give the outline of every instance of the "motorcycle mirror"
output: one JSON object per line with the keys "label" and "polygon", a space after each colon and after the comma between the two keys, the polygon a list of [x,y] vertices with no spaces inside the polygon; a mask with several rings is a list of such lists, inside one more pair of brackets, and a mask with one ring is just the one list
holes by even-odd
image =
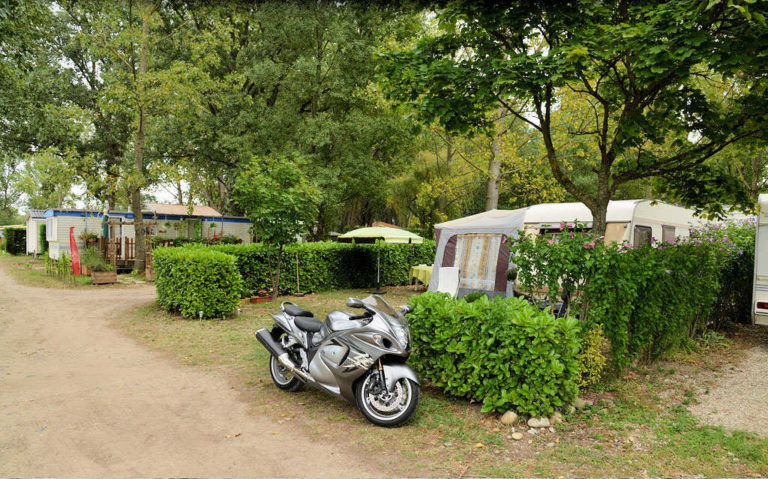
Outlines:
{"label": "motorcycle mirror", "polygon": [[347,307],[361,309],[359,308],[364,308],[364,306],[363,302],[359,299],[349,297],[346,302]]}

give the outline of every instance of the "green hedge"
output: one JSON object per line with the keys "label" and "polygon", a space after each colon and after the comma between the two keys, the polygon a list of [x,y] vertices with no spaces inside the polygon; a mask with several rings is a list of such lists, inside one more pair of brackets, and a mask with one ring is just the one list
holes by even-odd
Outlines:
{"label": "green hedge", "polygon": [[[298,257],[299,287],[303,292],[353,288],[369,288],[376,285],[377,255],[381,257],[381,284],[388,286],[409,284],[409,273],[412,266],[419,264],[432,264],[435,256],[435,241],[425,240],[424,244],[389,244],[381,242],[374,244],[351,244],[331,242],[315,242],[291,244],[284,247],[281,272],[281,294],[296,293],[296,274]],[[244,245],[215,245],[208,248],[235,256],[240,273],[243,279],[244,295],[272,287],[271,273],[276,265],[277,249],[261,243]],[[188,244],[187,248],[200,247]]]}
{"label": "green hedge", "polygon": [[554,292],[561,288],[580,291],[572,305],[571,314],[580,316],[582,321],[601,325],[610,342],[612,367],[621,372],[636,360],[648,361],[660,358],[669,352],[687,346],[696,335],[708,328],[716,327],[727,321],[749,321],[753,264],[754,223],[749,221],[710,226],[694,229],[692,236],[673,243],[657,243],[637,249],[628,244],[605,245],[601,239],[575,231],[544,241],[521,237],[511,242],[512,259],[519,267],[519,280],[525,287],[546,288]]}
{"label": "green hedge", "polygon": [[556,408],[570,404],[576,395],[579,376],[579,326],[574,318],[557,319],[520,298],[496,298],[490,301],[485,295],[469,303],[466,299],[455,299],[446,294],[429,292],[411,299],[413,310],[408,316],[413,344],[413,353],[409,361],[419,370],[421,376],[443,389],[449,394],[482,402],[483,411],[505,411],[513,409],[520,413],[538,417],[552,414]]}
{"label": "green hedge", "polygon": [[230,314],[237,307],[242,289],[242,280],[234,257],[223,253],[202,248],[157,248],[153,253],[156,289],[160,306],[167,310],[177,312],[188,318],[197,318],[201,310],[204,318],[224,317]]}
{"label": "green hedge", "polygon": [[46,238],[46,224],[39,224],[39,235],[38,237],[40,245],[40,254],[43,255],[47,254],[49,250],[49,246],[48,242]]}
{"label": "green hedge", "polygon": [[5,248],[8,253],[15,255],[22,255],[26,254],[26,228],[18,227],[6,227],[4,230],[4,235],[6,239]]}

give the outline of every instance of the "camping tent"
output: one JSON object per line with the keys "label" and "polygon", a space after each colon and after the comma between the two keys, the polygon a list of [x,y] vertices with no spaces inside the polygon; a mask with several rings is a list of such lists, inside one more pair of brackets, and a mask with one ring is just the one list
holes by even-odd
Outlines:
{"label": "camping tent", "polygon": [[354,242],[358,243],[371,242],[378,240],[382,240],[388,243],[406,243],[421,244],[425,240],[422,237],[403,229],[390,227],[380,227],[367,227],[359,228],[338,236],[339,241],[346,242]]}
{"label": "camping tent", "polygon": [[[578,222],[587,228],[591,228],[593,219],[590,210],[582,203],[558,203],[554,204],[541,204],[515,210],[493,210],[435,225],[437,249],[429,290],[436,291],[440,267],[460,267],[459,297],[478,290],[492,296],[501,295],[507,293],[506,272],[509,268],[510,258],[505,239],[517,237],[521,233],[532,236],[559,231],[561,222]],[[605,240],[620,242],[626,241],[638,245],[646,243],[654,237],[664,241],[673,241],[676,237],[688,237],[694,212],[681,207],[651,200],[624,200],[609,202]]]}

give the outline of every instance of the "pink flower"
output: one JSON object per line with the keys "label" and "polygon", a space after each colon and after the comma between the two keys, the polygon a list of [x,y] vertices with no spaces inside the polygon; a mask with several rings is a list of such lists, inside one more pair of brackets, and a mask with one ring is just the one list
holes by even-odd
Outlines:
{"label": "pink flower", "polygon": [[546,242],[549,244],[553,244],[555,242],[554,238],[551,239]]}

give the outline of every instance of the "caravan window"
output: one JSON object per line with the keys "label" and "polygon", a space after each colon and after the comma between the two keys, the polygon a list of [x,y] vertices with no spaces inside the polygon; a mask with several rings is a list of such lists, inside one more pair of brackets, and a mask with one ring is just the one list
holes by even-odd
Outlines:
{"label": "caravan window", "polygon": [[665,243],[674,243],[676,238],[675,231],[676,231],[674,226],[662,225],[662,241]]}
{"label": "caravan window", "polygon": [[637,248],[643,246],[650,245],[652,236],[652,228],[648,226],[642,226],[638,225],[634,227],[634,235],[633,246]]}
{"label": "caravan window", "polygon": [[46,220],[46,241],[56,241],[55,221],[55,217],[47,217]]}

